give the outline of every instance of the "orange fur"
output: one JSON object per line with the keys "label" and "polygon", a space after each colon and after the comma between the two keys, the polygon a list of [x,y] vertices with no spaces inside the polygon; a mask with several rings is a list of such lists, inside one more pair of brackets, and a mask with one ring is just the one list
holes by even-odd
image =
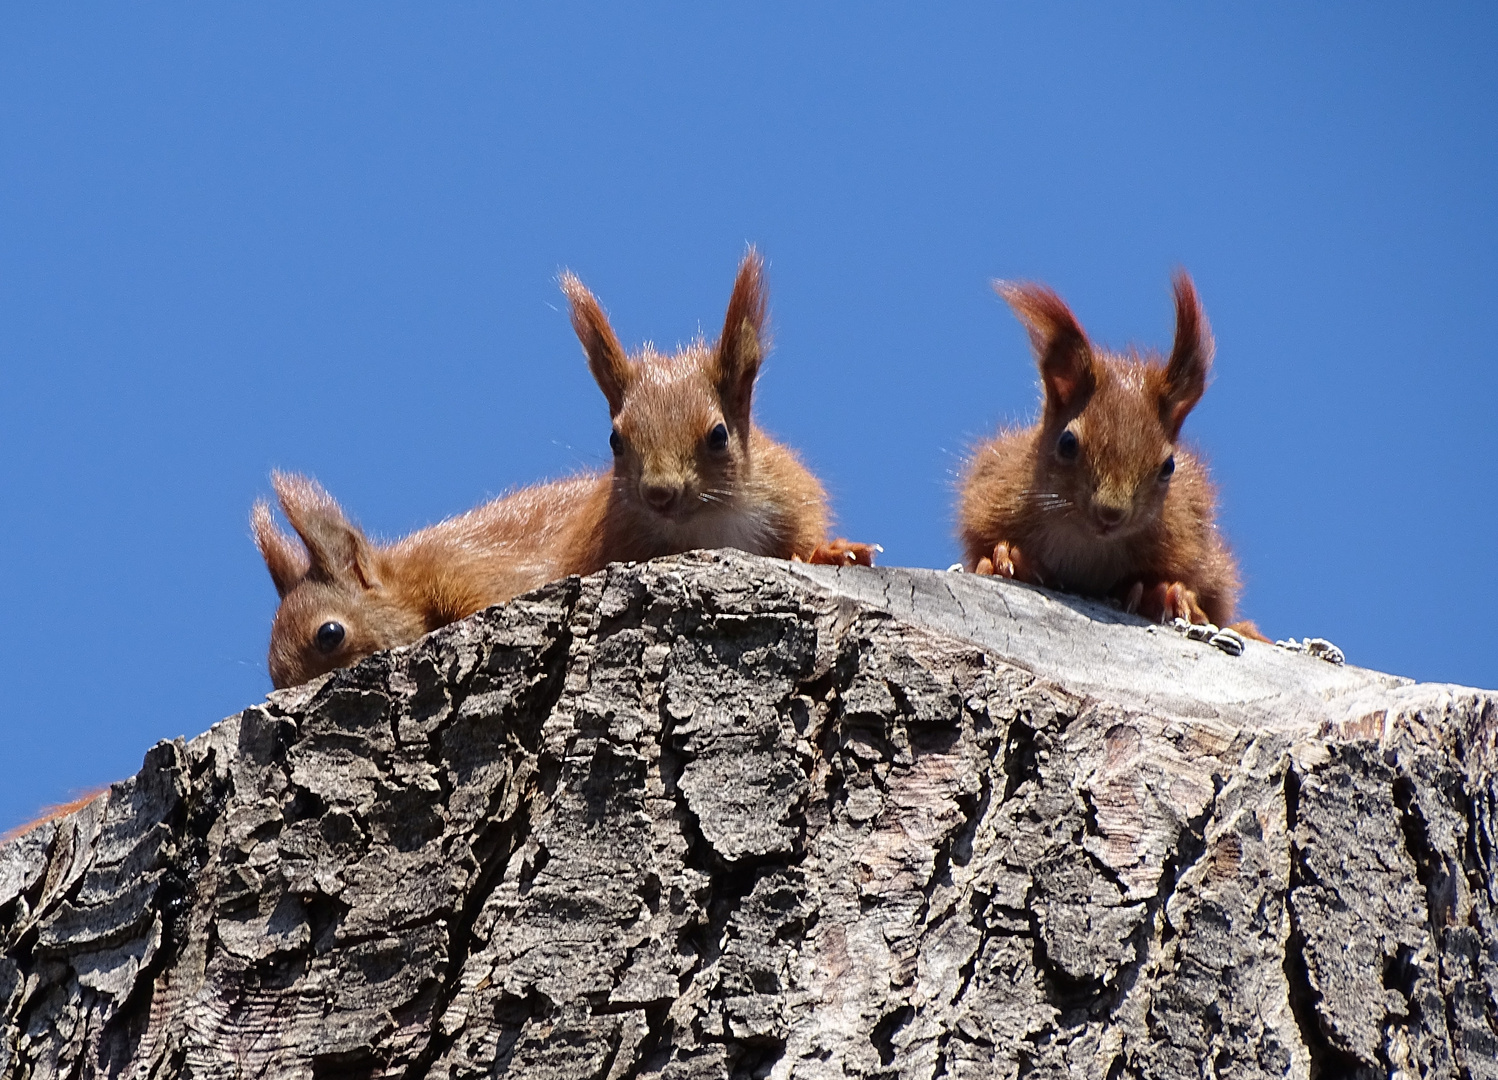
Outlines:
{"label": "orange fur", "polygon": [[[614,561],[638,561],[699,548],[734,547],[757,554],[842,565],[872,562],[872,546],[826,539],[827,503],[820,484],[790,451],[753,426],[751,415],[752,388],[763,357],[765,306],[761,259],[751,250],[739,270],[720,341],[711,347],[699,341],[667,358],[648,348],[627,356],[593,295],[570,273],[562,281],[590,367],[606,397],[621,446],[611,473],[594,473],[527,488],[384,546],[371,542],[321,487],[305,477],[277,473],[273,478],[280,504],[302,543],[280,531],[263,500],[251,512],[254,535],[282,601],[273,625],[269,653],[271,680],[279,688],[304,681],[382,650],[410,643],[430,631],[567,574],[589,574]],[[319,629],[335,623],[342,635],[330,648],[319,646]],[[726,445],[714,446],[709,436],[720,423],[727,429]]]}
{"label": "orange fur", "polygon": [[597,484],[568,532],[565,565],[570,573],[588,574],[613,561],[637,561],[698,548],[734,547],[754,554],[841,564],[872,562],[872,546],[827,540],[828,511],[823,487],[793,453],[754,426],[751,413],[752,391],[766,349],[766,304],[762,259],[751,249],[740,265],[719,340],[711,346],[699,339],[668,357],[647,346],[632,356],[626,355],[595,296],[572,274],[563,275],[562,286],[571,304],[572,320],[592,371],[609,404],[615,457],[612,474]]}
{"label": "orange fur", "polygon": [[[252,530],[282,600],[270,633],[269,666],[273,684],[280,689],[351,664],[374,652],[410,643],[428,632],[537,587],[566,573],[558,561],[562,532],[599,481],[596,476],[582,476],[525,489],[419,531],[390,545],[372,543],[318,483],[305,477],[278,473],[272,477],[282,509],[302,540],[301,544],[276,528],[268,504],[259,501],[252,512]],[[319,647],[318,630],[330,622],[342,627],[342,638],[330,648]]]}
{"label": "orange fur", "polygon": [[[1037,284],[994,283],[1029,331],[1045,391],[1041,421],[1028,428],[1004,431],[978,448],[968,463],[959,501],[959,531],[967,568],[1115,601],[1161,621],[1178,616],[1196,622],[1231,623],[1239,585],[1236,566],[1215,525],[1215,494],[1203,461],[1178,445],[1182,423],[1205,389],[1213,348],[1210,331],[1191,281],[1183,272],[1175,278],[1176,335],[1169,359],[1114,354],[1095,349],[1065,303],[1052,290]],[[1162,475],[1169,461],[1174,473]]]}
{"label": "orange fur", "polygon": [[80,810],[108,791],[107,787],[92,790],[84,795],[67,803],[46,807],[37,818],[0,835],[0,844],[17,838],[48,822],[54,821]]}

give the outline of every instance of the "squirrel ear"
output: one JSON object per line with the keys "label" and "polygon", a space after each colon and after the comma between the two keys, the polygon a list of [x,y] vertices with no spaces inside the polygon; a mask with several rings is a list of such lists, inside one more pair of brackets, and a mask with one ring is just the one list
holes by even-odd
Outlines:
{"label": "squirrel ear", "polygon": [[608,400],[611,416],[616,416],[622,407],[624,396],[632,377],[632,368],[604,312],[596,299],[575,274],[568,271],[561,276],[561,286],[570,303],[572,325],[583,346],[592,374]]}
{"label": "squirrel ear", "polygon": [[251,515],[251,525],[255,541],[265,561],[279,596],[283,597],[310,571],[309,559],[303,546],[281,531],[274,522],[269,504],[261,498],[254,503]]}
{"label": "squirrel ear", "polygon": [[1048,408],[1073,409],[1091,395],[1096,385],[1091,348],[1084,331],[1064,301],[1051,289],[1038,283],[994,281],[993,286],[1027,328],[1045,388]]}
{"label": "squirrel ear", "polygon": [[272,482],[286,517],[306,545],[310,557],[309,576],[336,582],[350,582],[366,589],[379,586],[376,554],[373,546],[358,527],[348,521],[339,505],[316,481],[299,474],[272,473]]}
{"label": "squirrel ear", "polygon": [[722,333],[716,348],[717,385],[726,416],[742,425],[749,423],[753,387],[764,356],[767,300],[763,276],[763,259],[751,245],[740,265],[728,306]]}
{"label": "squirrel ear", "polygon": [[1161,420],[1172,442],[1176,440],[1186,416],[1203,395],[1214,349],[1214,345],[1209,325],[1191,280],[1183,270],[1175,275],[1173,283],[1176,312],[1176,325],[1173,349],[1165,369],[1160,395]]}

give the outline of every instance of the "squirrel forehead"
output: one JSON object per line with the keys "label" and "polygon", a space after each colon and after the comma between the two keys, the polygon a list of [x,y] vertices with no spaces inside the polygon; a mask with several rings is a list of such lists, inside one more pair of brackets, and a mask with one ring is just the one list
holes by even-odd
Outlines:
{"label": "squirrel forehead", "polygon": [[1118,390],[1126,392],[1131,395],[1151,395],[1149,380],[1150,363],[1133,355],[1123,356],[1115,354],[1105,353],[1098,356],[1100,370],[1106,373],[1102,381],[1112,383]]}
{"label": "squirrel forehead", "polygon": [[715,423],[721,413],[721,405],[710,365],[712,357],[704,350],[688,349],[666,358],[647,348],[633,362],[633,372],[616,423],[625,434],[641,434],[665,432],[696,420],[706,424]]}
{"label": "squirrel forehead", "polygon": [[697,339],[669,355],[660,352],[649,342],[629,357],[632,384],[670,386],[698,379],[710,379],[716,369],[716,357],[702,339]]}
{"label": "squirrel forehead", "polygon": [[1159,463],[1149,460],[1169,445],[1160,417],[1160,400],[1150,366],[1143,362],[1102,357],[1096,367],[1097,385],[1084,407],[1071,424],[1092,460],[1127,463],[1143,458],[1141,467],[1152,468]]}
{"label": "squirrel forehead", "polygon": [[305,578],[283,598],[273,621],[272,636],[303,630],[316,619],[316,626],[329,619],[345,620],[349,618],[352,607],[347,591],[336,584]]}

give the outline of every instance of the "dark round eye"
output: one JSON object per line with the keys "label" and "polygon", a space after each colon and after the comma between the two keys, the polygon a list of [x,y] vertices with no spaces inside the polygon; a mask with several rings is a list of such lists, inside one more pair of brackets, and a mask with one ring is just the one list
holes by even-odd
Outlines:
{"label": "dark round eye", "polygon": [[1056,450],[1059,457],[1064,460],[1071,461],[1077,457],[1079,449],[1079,441],[1076,435],[1070,430],[1064,430],[1058,440]]}
{"label": "dark round eye", "polygon": [[328,621],[321,625],[316,632],[315,637],[316,646],[322,653],[330,653],[339,647],[345,637],[345,627],[337,621]]}
{"label": "dark round eye", "polygon": [[622,437],[617,430],[612,430],[610,434],[609,441],[612,452],[616,455],[621,455],[624,451],[624,442]]}
{"label": "dark round eye", "polygon": [[720,423],[711,429],[706,438],[708,447],[714,451],[721,451],[727,448],[729,438],[729,434],[725,424]]}
{"label": "dark round eye", "polygon": [[1159,477],[1161,481],[1168,480],[1173,474],[1175,470],[1175,460],[1172,455],[1162,465],[1159,472]]}

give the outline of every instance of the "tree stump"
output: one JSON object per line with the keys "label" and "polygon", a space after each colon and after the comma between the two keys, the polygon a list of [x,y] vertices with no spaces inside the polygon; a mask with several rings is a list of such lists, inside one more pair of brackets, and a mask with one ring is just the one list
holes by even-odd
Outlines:
{"label": "tree stump", "polygon": [[697,553],[563,581],[314,683],[277,693],[196,738],[153,747],[140,772],[82,810],[0,848],[0,1075],[8,1077],[593,1077],[1498,1077],[1498,933],[1495,929],[1495,696],[1476,690],[1416,683],[1251,643],[1240,657],[1104,607],[1008,582],[923,570],[809,567],[727,553]]}

